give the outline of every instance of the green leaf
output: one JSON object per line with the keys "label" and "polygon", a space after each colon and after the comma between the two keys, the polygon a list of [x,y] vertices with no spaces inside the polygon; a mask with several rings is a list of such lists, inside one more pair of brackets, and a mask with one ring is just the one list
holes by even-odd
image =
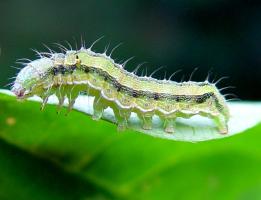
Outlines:
{"label": "green leaf", "polygon": [[[42,159],[33,156],[26,152],[7,144],[1,140],[0,143],[0,183],[0,200],[12,200],[16,199],[23,200],[33,199],[36,200],[56,200],[79,199],[86,197],[93,199],[104,196],[102,191],[98,191],[87,181],[83,181],[80,177],[69,175],[71,174],[65,172],[51,163]],[[104,197],[103,199],[108,199]]]}
{"label": "green leaf", "polygon": [[[178,118],[176,121],[175,133],[173,134],[166,133],[163,128],[162,122],[158,117],[153,118],[153,122],[154,126],[152,130],[144,130],[141,125],[140,121],[136,115],[132,115],[128,121],[128,126],[130,130],[134,130],[136,132],[142,133],[156,137],[173,140],[182,141],[194,142],[205,141],[214,139],[218,139],[235,135],[244,131],[252,127],[261,122],[261,102],[243,102],[234,102],[228,104],[231,116],[228,123],[228,134],[220,134],[217,129],[212,120],[205,117],[195,116],[189,119],[184,119]],[[92,115],[93,111],[93,97],[83,96],[78,96],[73,108],[88,115]],[[115,118],[112,109],[106,109],[102,117],[105,120],[109,122],[115,123]],[[48,104],[58,105],[59,101],[55,95],[54,95],[49,98]],[[42,102],[41,98],[35,96],[28,99],[32,101]],[[0,90],[3,94],[13,95],[10,91],[6,90]],[[67,106],[69,102],[65,102],[65,106]]]}
{"label": "green leaf", "polygon": [[[76,111],[72,112],[67,116],[61,114],[57,116],[55,106],[48,105],[44,112],[40,112],[40,103],[29,101],[19,102],[11,96],[0,93],[0,199],[81,199],[194,199],[261,199],[261,175],[260,171],[261,157],[261,124],[257,125],[238,135],[220,140],[215,140],[193,144],[161,139],[138,133],[130,130],[123,133],[117,133],[115,124],[105,121],[94,121],[88,116]],[[247,122],[248,118],[242,119],[241,123]]]}

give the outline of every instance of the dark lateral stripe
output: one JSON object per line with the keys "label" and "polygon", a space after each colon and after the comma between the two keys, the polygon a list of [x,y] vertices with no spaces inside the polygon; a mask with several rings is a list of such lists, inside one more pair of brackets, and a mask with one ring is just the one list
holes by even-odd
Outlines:
{"label": "dark lateral stripe", "polygon": [[[155,100],[167,99],[176,101],[177,102],[187,102],[192,101],[198,103],[203,103],[209,98],[214,96],[213,92],[206,93],[201,95],[175,95],[164,93],[154,93],[146,91],[139,90],[135,90],[129,87],[120,84],[114,77],[110,76],[107,72],[97,68],[84,66],[81,66],[80,69],[86,73],[96,73],[107,81],[111,82],[113,85],[117,90],[118,91],[122,91],[130,96],[137,98],[140,97],[147,97],[151,98]],[[59,67],[55,67],[50,70],[53,75],[71,73],[78,68],[75,66],[63,67],[65,66],[57,66]],[[207,84],[208,83],[200,83],[199,86],[203,86]],[[216,97],[215,98],[215,102],[218,103],[218,101]]]}
{"label": "dark lateral stripe", "polygon": [[[165,99],[173,100],[178,102],[191,101],[198,103],[203,103],[208,99],[214,95],[214,93],[212,92],[207,93],[200,95],[173,95],[165,93],[154,93],[146,91],[139,90],[135,90],[129,87],[120,84],[114,77],[110,76],[107,72],[97,68],[89,67],[82,66],[82,70],[86,72],[85,68],[89,68],[89,72],[97,73],[97,74],[113,84],[113,85],[117,90],[118,91],[122,91],[130,96],[137,97],[147,97],[152,98],[156,100]],[[204,86],[207,83],[203,83]]]}

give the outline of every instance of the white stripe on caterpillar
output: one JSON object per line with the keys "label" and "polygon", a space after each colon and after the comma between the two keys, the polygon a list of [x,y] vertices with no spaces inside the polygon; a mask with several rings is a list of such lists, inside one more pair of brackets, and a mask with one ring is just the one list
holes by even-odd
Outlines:
{"label": "white stripe on caterpillar", "polygon": [[207,80],[203,82],[197,82],[189,81],[180,83],[169,80],[158,80],[151,77],[141,77],[125,70],[123,66],[114,62],[115,61],[105,54],[96,53],[83,47],[79,50],[75,51],[71,50],[64,53],[55,53],[52,51],[49,53],[38,53],[41,57],[34,61],[29,62],[19,73],[11,89],[19,99],[24,99],[34,95],[40,96],[43,100],[42,109],[47,102],[50,95],[55,94],[59,100],[59,110],[67,97],[69,102],[68,110],[71,110],[78,95],[83,92],[90,96],[94,96],[93,109],[93,119],[97,120],[101,118],[104,110],[108,107],[112,108],[118,124],[118,130],[125,130],[128,126],[128,120],[133,112],[137,114],[142,124],[143,129],[148,130],[153,129],[152,116],[157,115],[163,122],[163,127],[166,133],[171,133],[175,132],[175,121],[177,117],[188,118],[195,115],[199,115],[213,119],[220,133],[225,134],[228,132],[227,123],[229,119],[229,111],[224,96],[221,95],[215,84],[211,83]]}

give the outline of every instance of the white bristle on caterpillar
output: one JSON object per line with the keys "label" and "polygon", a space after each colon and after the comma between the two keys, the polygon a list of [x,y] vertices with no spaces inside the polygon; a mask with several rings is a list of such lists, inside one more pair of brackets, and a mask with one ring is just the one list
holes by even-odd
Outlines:
{"label": "white bristle on caterpillar", "polygon": [[93,119],[97,120],[102,117],[104,109],[109,107],[113,110],[118,126],[118,130],[125,130],[128,126],[128,120],[132,113],[136,113],[141,123],[143,129],[153,131],[153,117],[157,116],[162,120],[163,128],[166,133],[175,133],[175,122],[177,118],[189,118],[195,115],[199,115],[212,119],[221,135],[228,133],[227,123],[229,119],[229,111],[224,96],[221,95],[215,84],[207,81],[201,82],[188,81],[179,83],[169,80],[158,80],[151,77],[141,77],[132,72],[126,71],[122,65],[115,63],[113,59],[105,54],[96,53],[89,49],[83,47],[79,50],[68,50],[61,47],[66,52],[62,53],[56,53],[50,49],[50,53],[37,53],[41,58],[29,62],[19,73],[16,78],[12,87],[12,92],[20,99],[24,99],[35,95],[39,96],[43,99],[42,110],[48,101],[49,96],[55,94],[59,100],[58,110],[64,103],[65,99],[68,99],[68,112],[72,109],[75,101],[80,93],[85,93],[90,96],[94,96],[93,107]]}

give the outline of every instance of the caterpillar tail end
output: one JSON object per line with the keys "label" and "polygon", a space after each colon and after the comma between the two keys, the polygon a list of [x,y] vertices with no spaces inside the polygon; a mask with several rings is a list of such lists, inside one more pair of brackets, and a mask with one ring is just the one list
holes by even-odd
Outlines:
{"label": "caterpillar tail end", "polygon": [[218,116],[213,119],[217,127],[219,133],[222,134],[223,134],[223,135],[228,133],[228,128],[227,121],[224,116]]}
{"label": "caterpillar tail end", "polygon": [[228,129],[227,125],[225,125],[221,127],[218,127],[218,130],[220,134],[224,135],[228,134]]}

